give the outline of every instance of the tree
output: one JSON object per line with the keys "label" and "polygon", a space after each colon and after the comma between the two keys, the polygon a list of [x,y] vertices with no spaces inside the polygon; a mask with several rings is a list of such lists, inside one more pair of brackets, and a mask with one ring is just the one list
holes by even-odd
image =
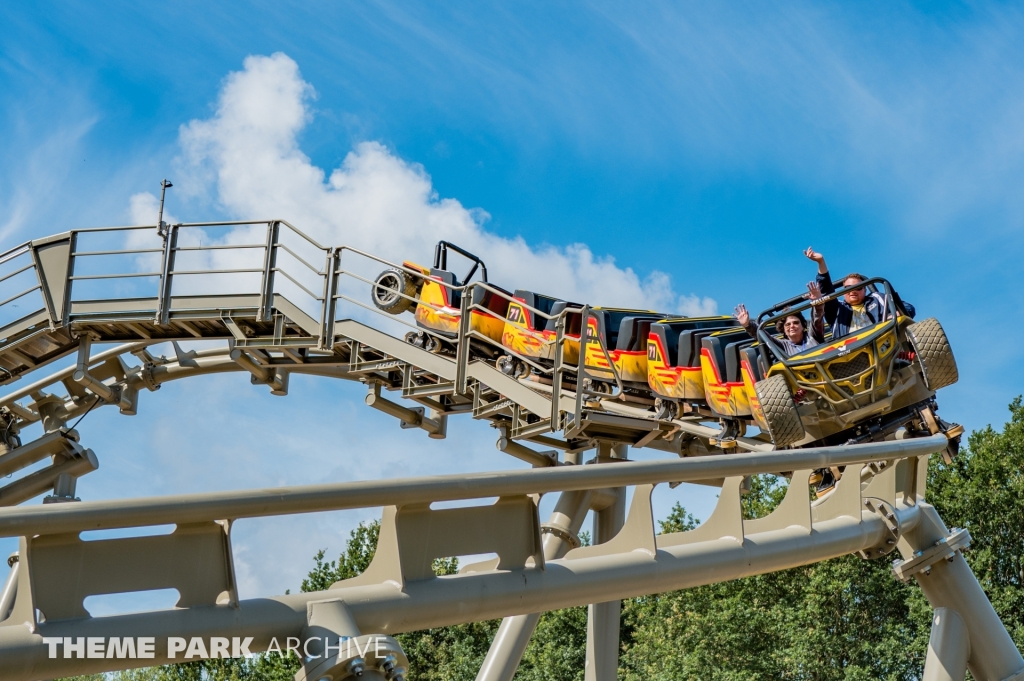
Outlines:
{"label": "tree", "polygon": [[932,457],[929,473],[929,497],[948,526],[967,528],[972,536],[972,545],[964,555],[1019,649],[1024,647],[1024,520],[1024,405],[1019,395],[1009,406],[1011,417],[1000,433],[989,426],[970,435],[967,452],[962,452],[948,466],[938,457]]}

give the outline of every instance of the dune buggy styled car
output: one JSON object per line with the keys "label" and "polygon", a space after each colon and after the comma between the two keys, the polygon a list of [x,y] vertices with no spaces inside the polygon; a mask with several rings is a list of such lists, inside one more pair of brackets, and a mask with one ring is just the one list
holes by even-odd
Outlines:
{"label": "dune buggy styled car", "polygon": [[[378,275],[372,288],[372,301],[377,308],[387,313],[397,315],[414,308],[417,326],[430,332],[410,332],[406,337],[406,341],[436,353],[450,348],[445,340],[457,338],[462,312],[462,287],[469,282],[479,269],[482,283],[488,283],[486,266],[480,258],[449,242],[441,241],[436,245],[433,267],[428,268],[406,261],[401,268],[391,268]],[[487,285],[505,295],[480,287],[473,287],[470,314],[470,330],[500,345],[505,325],[505,320],[512,294],[491,284]],[[447,267],[447,258],[449,249],[472,261],[473,265],[461,282]]]}
{"label": "dune buggy styled car", "polygon": [[843,281],[836,282],[836,291],[822,301],[836,300],[853,289],[863,288],[884,300],[886,319],[841,338],[830,338],[808,351],[788,357],[775,336],[777,322],[790,315],[810,310],[812,303],[799,297],[784,301],[761,313],[757,321],[759,343],[756,363],[750,365],[755,380],[751,402],[752,414],[760,426],[770,435],[776,447],[836,444],[882,440],[904,427],[910,435],[944,433],[950,441],[947,456],[955,455],[963,428],[936,417],[935,391],[958,381],[957,365],[945,334],[936,318],[916,322],[906,315],[900,299],[887,279],[873,278],[843,289]]}

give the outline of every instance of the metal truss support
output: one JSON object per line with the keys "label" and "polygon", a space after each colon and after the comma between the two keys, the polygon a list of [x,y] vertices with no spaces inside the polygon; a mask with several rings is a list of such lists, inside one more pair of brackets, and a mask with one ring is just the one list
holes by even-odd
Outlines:
{"label": "metal truss support", "polygon": [[[476,679],[478,681],[511,681],[540,619],[541,613],[522,615],[504,618],[494,638]],[[579,547],[578,533],[589,509],[590,492],[586,490],[562,492],[548,523],[542,526],[545,562],[563,557],[571,548]]]}
{"label": "metal truss support", "polygon": [[[621,606],[620,600],[588,605],[588,612],[585,681],[614,681],[617,677]],[[625,487],[612,488],[608,505],[595,511],[593,519],[594,544],[603,544],[612,540],[622,528],[625,520],[626,500]],[[611,447],[600,445],[598,449],[598,463],[617,459],[622,460],[627,458],[627,448],[624,444]]]}
{"label": "metal truss support", "polygon": [[381,396],[380,391],[380,383],[372,382],[369,386],[368,393],[364,400],[368,406],[388,414],[400,420],[401,428],[420,428],[426,431],[432,439],[442,439],[446,438],[447,422],[447,414],[432,414],[433,418],[427,416],[424,407],[408,408],[395,403]]}
{"label": "metal truss support", "polygon": [[969,542],[969,534],[964,530],[949,532],[933,507],[919,502],[921,517],[915,528],[902,536],[897,546],[905,560],[894,563],[894,570],[901,581],[916,579],[923,593],[936,612],[924,679],[963,679],[963,668],[958,666],[960,656],[966,654],[966,665],[974,678],[997,681],[1024,678],[1024,661],[961,552]]}

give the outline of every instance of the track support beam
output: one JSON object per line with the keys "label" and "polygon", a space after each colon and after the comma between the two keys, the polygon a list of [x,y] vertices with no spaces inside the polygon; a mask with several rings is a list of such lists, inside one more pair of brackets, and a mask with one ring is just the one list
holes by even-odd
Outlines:
{"label": "track support beam", "polygon": [[[475,681],[512,681],[524,653],[541,617],[541,612],[504,618],[494,638]],[[548,523],[542,526],[545,562],[561,558],[572,548],[579,546],[578,533],[589,510],[590,491],[585,490],[562,492]]]}
{"label": "track support beam", "polygon": [[[929,603],[936,609],[936,618],[944,611],[947,619],[953,619],[951,612],[963,622],[964,630],[969,633],[967,667],[974,678],[1000,680],[1024,678],[1024,661],[958,547],[946,547],[958,533],[950,533],[933,507],[919,502],[921,518],[915,528],[901,536],[898,546],[905,560],[895,565],[896,574],[903,580],[916,579]],[[948,650],[947,641],[959,625],[948,622],[933,633],[929,653],[933,673],[945,664],[959,661],[955,650]],[[938,675],[927,679],[963,678],[963,674],[956,678],[954,667],[949,677]],[[939,648],[933,652],[932,645],[937,644]],[[929,556],[935,560],[919,560]]]}
{"label": "track support beam", "polygon": [[371,382],[365,402],[368,406],[388,414],[400,420],[402,428],[420,428],[424,430],[434,439],[442,439],[446,438],[447,416],[442,414],[434,418],[427,417],[424,408],[411,408],[404,407],[381,396],[380,391],[380,383]]}

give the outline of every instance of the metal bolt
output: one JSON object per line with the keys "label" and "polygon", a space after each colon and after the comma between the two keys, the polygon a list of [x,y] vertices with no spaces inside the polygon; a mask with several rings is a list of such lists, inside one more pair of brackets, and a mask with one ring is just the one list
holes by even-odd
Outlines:
{"label": "metal bolt", "polygon": [[357,657],[350,662],[349,667],[349,673],[354,676],[359,677],[363,676],[364,668],[364,663],[363,659]]}

